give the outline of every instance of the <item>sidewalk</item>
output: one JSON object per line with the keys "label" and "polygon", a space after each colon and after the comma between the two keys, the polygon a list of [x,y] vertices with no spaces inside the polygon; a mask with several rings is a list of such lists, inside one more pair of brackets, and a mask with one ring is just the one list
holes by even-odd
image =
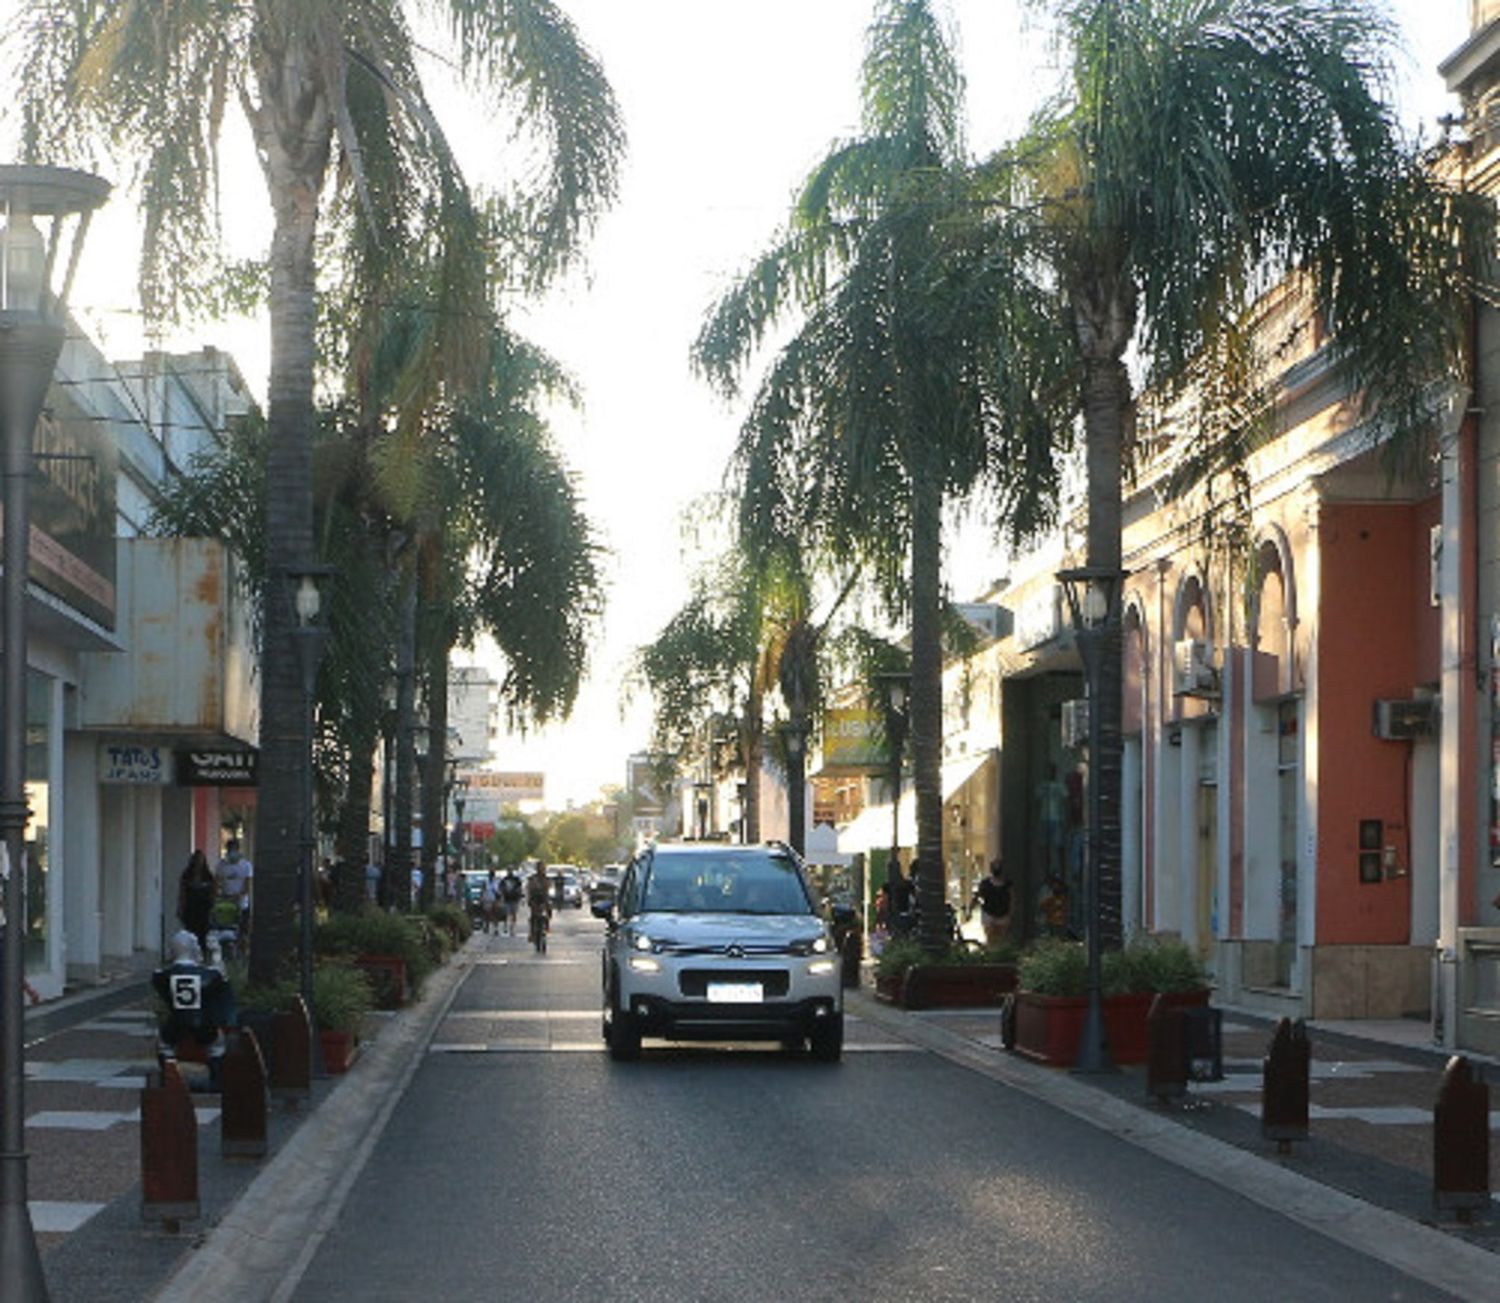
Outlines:
{"label": "sidewalk", "polygon": [[[1428,1043],[1426,1024],[1311,1023],[1310,1138],[1283,1157],[1260,1133],[1261,1064],[1275,1021],[1247,1010],[1224,1010],[1224,1081],[1193,1084],[1185,1101],[1164,1107],[1147,1097],[1143,1066],[1100,1076],[1076,1076],[1066,1070],[1042,1067],[1002,1049],[998,1009],[908,1012],[889,1007],[862,991],[850,995],[849,1012],[1066,1110],[1130,1143],[1140,1145],[1467,1298],[1500,1298],[1500,1204],[1468,1226],[1434,1210],[1432,1182],[1432,1110],[1447,1053]],[[1500,1191],[1500,1150],[1492,1136],[1500,1121],[1500,1095],[1493,1095],[1491,1113],[1491,1191]],[[1470,1055],[1495,1090],[1500,1090],[1500,1062]]]}
{"label": "sidewalk", "polygon": [[[219,1096],[193,1094],[200,1129],[199,1182],[201,1217],[175,1235],[143,1223],[141,1218],[139,1092],[155,1062],[155,1023],[142,979],[80,993],[26,1011],[26,1131],[29,1204],[53,1303],[140,1303],[148,1299],[262,1300],[272,1298],[291,1265],[317,1242],[323,1210],[337,1211],[336,1187],[352,1168],[360,1145],[379,1136],[383,1111],[393,1106],[468,964],[466,949],[428,979],[421,1001],[395,1014],[374,1014],[354,1072],[313,1082],[312,1100],[296,1108],[270,1102],[267,1157],[261,1161],[225,1160],[219,1153]],[[190,1085],[206,1070],[184,1063]]]}

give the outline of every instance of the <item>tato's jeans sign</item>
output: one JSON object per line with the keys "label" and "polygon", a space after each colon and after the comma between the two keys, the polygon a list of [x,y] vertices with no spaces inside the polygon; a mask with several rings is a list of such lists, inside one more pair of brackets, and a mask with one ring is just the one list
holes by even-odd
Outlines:
{"label": "tato's jeans sign", "polygon": [[100,782],[108,784],[146,785],[170,785],[173,781],[172,752],[162,747],[137,744],[119,744],[101,743],[99,754]]}

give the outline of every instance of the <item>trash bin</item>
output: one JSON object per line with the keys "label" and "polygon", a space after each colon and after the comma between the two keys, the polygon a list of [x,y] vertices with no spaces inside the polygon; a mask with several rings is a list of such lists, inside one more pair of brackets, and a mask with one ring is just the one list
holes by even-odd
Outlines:
{"label": "trash bin", "polygon": [[1222,1024],[1222,1010],[1209,1006],[1190,1006],[1182,1009],[1184,1024],[1184,1053],[1186,1061],[1186,1077],[1192,1081],[1223,1081]]}

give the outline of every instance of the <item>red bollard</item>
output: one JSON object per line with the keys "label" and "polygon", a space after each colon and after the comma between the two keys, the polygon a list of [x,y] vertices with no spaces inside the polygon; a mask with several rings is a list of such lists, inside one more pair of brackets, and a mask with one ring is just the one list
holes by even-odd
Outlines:
{"label": "red bollard", "polygon": [[1268,1053],[1263,1062],[1262,1130],[1264,1137],[1277,1141],[1279,1153],[1289,1153],[1292,1140],[1307,1140],[1309,1131],[1310,1044],[1303,1021],[1284,1018],[1279,1022]]}
{"label": "red bollard", "polygon": [[1475,1078],[1467,1058],[1455,1054],[1445,1068],[1434,1109],[1434,1201],[1440,1211],[1455,1211],[1460,1221],[1468,1222],[1474,1209],[1490,1206],[1489,1172],[1489,1085]]}
{"label": "red bollard", "polygon": [[198,1182],[198,1126],[189,1091],[175,1061],[165,1061],[159,1079],[141,1089],[141,1125],[142,1219],[160,1222],[175,1233],[181,1221],[200,1217]]}
{"label": "red bollard", "polygon": [[272,1031],[274,1042],[270,1086],[276,1098],[291,1103],[308,1099],[311,1088],[311,1024],[309,1011],[299,995],[292,1009],[275,1013]]}
{"label": "red bollard", "polygon": [[255,1033],[247,1027],[230,1032],[221,1072],[221,1154],[227,1158],[262,1158],[267,1152],[267,1090],[265,1065]]}

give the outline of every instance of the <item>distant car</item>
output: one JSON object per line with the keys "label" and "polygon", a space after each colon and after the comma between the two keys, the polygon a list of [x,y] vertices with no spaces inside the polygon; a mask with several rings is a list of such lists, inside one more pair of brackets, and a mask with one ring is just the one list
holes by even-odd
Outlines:
{"label": "distant car", "polygon": [[612,904],[616,896],[620,879],[617,874],[605,871],[597,874],[589,889],[589,901],[591,906],[601,904]]}
{"label": "distant car", "polygon": [[785,845],[659,844],[642,853],[625,871],[613,911],[598,903],[592,909],[609,923],[603,957],[604,1036],[613,1059],[635,1059],[644,1036],[700,1040],[769,1040],[808,1045],[814,1057],[831,1063],[841,1057],[844,1029],[840,959],[799,859]]}
{"label": "distant car", "polygon": [[549,866],[548,875],[552,885],[553,905],[577,908],[582,908],[584,901],[584,893],[576,871],[570,867],[558,866]]}

